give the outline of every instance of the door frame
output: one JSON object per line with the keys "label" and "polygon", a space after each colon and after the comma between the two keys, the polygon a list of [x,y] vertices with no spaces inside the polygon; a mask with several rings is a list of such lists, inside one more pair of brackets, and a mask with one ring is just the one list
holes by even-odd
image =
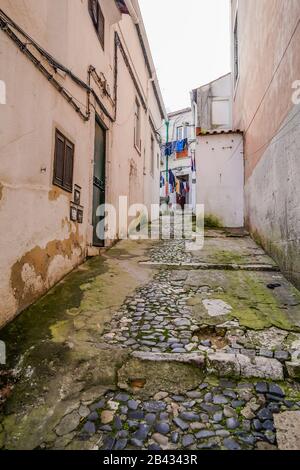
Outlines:
{"label": "door frame", "polygon": [[107,188],[106,184],[107,178],[107,161],[108,139],[108,130],[109,130],[107,126],[98,114],[96,112],[95,116],[94,139],[94,144],[93,148],[94,148],[93,162],[92,183],[92,205],[91,203],[92,212],[91,216],[93,229],[92,236],[92,246],[98,248],[102,248],[106,246],[105,240],[101,241],[100,239],[97,243],[95,243],[94,236],[93,212],[94,208],[94,187],[95,165],[95,143],[96,125],[97,123],[104,133],[104,158],[105,162],[104,167],[104,177],[105,181],[104,192],[104,200],[106,203],[107,195]]}

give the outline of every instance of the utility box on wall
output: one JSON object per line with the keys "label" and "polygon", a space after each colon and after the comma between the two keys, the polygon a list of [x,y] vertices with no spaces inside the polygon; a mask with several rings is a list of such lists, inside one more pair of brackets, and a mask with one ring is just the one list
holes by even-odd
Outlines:
{"label": "utility box on wall", "polygon": [[243,135],[238,131],[211,131],[197,137],[196,150],[197,188],[197,204],[205,204],[205,217],[212,220],[217,224],[223,227],[235,228],[244,226],[244,166]]}

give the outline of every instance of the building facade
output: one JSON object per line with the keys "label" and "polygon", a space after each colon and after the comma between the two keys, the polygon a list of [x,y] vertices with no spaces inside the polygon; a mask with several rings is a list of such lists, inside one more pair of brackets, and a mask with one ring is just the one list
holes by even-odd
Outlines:
{"label": "building facade", "polygon": [[244,173],[243,150],[243,137],[241,133],[232,130],[232,87],[231,74],[229,73],[191,92],[193,118],[196,128],[196,139],[195,154],[197,182],[197,203],[204,205],[206,225],[235,228],[244,226]]}
{"label": "building facade", "polygon": [[[195,140],[193,116],[191,108],[186,108],[181,110],[168,114],[168,119],[169,127],[167,136],[167,129],[165,125],[161,130],[162,149],[161,160],[161,171],[160,194],[162,201],[168,196],[170,206],[174,208],[178,204],[182,203],[191,206],[194,210],[196,202],[196,177],[194,164],[195,148]],[[174,177],[177,182],[177,190],[176,184],[167,186],[166,182],[170,180],[170,172]],[[167,137],[169,142],[171,143],[169,155],[166,155],[166,147]],[[177,143],[181,143],[186,142],[182,148],[177,147]]]}
{"label": "building facade", "polygon": [[245,210],[246,226],[254,237],[271,255],[278,263],[287,277],[300,287],[300,196],[299,184],[300,176],[299,154],[300,136],[300,57],[299,53],[300,35],[300,4],[297,0],[232,0],[231,5],[232,27],[231,25],[232,49],[233,126],[244,131],[245,157]]}
{"label": "building facade", "polygon": [[191,96],[193,119],[198,132],[208,130],[226,130],[232,128],[232,85],[231,72],[221,77],[192,91]]}
{"label": "building facade", "polygon": [[[0,232],[0,327],[32,303],[91,254],[99,254],[99,249],[126,232],[126,217],[118,224],[119,196],[128,196],[128,205],[145,203],[147,207],[159,201],[158,187],[160,174],[158,130],[165,116],[165,111],[140,10],[136,0],[0,0],[0,81],[5,84],[5,104],[0,105],[0,204],[1,226],[6,228]],[[111,204],[116,210],[117,227],[107,225],[99,208],[102,203]]]}

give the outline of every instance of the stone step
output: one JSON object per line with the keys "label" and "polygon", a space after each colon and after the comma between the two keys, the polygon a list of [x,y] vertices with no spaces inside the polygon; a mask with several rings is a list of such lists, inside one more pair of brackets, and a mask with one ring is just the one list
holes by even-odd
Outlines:
{"label": "stone step", "polygon": [[191,364],[202,370],[206,374],[211,375],[215,375],[219,377],[246,378],[257,378],[271,380],[284,380],[284,372],[283,365],[276,359],[257,356],[251,357],[241,354],[215,353],[206,354],[202,353],[180,354],[141,352],[134,351],[131,355],[134,358],[144,362],[158,362],[162,363],[167,362],[172,363]]}
{"label": "stone step", "polygon": [[138,264],[145,266],[163,267],[170,268],[176,268],[180,267],[182,269],[205,270],[214,270],[245,271],[249,271],[272,272],[280,272],[280,268],[276,265],[264,264],[231,264],[209,263],[178,262],[171,263],[150,261],[142,261]]}

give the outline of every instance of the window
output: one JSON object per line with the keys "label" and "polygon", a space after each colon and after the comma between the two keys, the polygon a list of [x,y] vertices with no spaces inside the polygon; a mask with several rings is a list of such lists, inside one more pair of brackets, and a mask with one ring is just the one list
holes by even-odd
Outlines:
{"label": "window", "polygon": [[184,128],[182,126],[178,126],[180,127],[177,127],[177,140],[183,140],[184,136],[183,138],[184,132]]}
{"label": "window", "polygon": [[151,137],[151,154],[150,171],[152,176],[154,176],[155,157],[155,147],[154,138],[152,134]]}
{"label": "window", "polygon": [[226,128],[230,127],[230,101],[225,99],[212,99],[212,127],[214,128],[221,127]]}
{"label": "window", "polygon": [[105,40],[105,19],[103,14],[98,0],[88,0],[88,4],[89,12],[95,28],[98,37],[102,47],[104,50]]}
{"label": "window", "polygon": [[182,138],[186,139],[189,138],[189,128],[186,124],[186,126],[184,126],[184,137]]}
{"label": "window", "polygon": [[137,148],[140,153],[141,150],[141,118],[140,113],[141,115],[140,109],[140,105],[138,101],[139,100],[136,100],[135,107],[135,114],[134,133],[134,144],[136,148]]}
{"label": "window", "polygon": [[54,172],[53,177],[53,184],[62,188],[69,192],[72,192],[73,186],[73,175],[74,153],[74,144],[69,141],[62,133],[57,130],[56,129],[55,142]]}
{"label": "window", "polygon": [[236,84],[239,76],[239,50],[238,31],[238,16],[236,16],[235,24],[234,29],[234,78]]}

